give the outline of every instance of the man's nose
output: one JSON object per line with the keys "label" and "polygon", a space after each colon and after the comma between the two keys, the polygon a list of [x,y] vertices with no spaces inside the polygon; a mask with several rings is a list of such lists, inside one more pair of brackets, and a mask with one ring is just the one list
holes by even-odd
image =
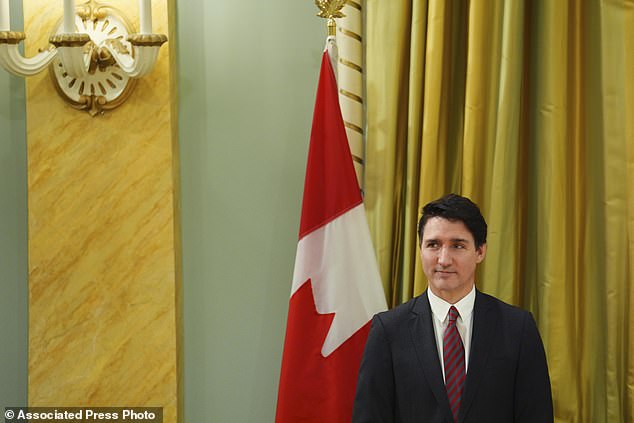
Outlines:
{"label": "man's nose", "polygon": [[451,258],[450,253],[448,248],[444,247],[441,247],[439,251],[438,259],[438,263],[443,266],[447,266],[451,264]]}

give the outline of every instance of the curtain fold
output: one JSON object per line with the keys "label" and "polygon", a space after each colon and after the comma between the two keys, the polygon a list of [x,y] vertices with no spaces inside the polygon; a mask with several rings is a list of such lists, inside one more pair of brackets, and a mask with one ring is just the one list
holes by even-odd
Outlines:
{"label": "curtain fold", "polygon": [[[409,47],[412,9],[410,4],[397,2],[378,2],[374,4],[366,3],[367,6],[375,6],[366,10],[366,28],[377,28],[390,42],[373,43],[374,37],[367,30],[363,39],[371,38],[366,44],[372,44],[374,52],[372,56],[366,54],[366,68],[373,76],[366,76],[365,92],[367,97],[381,100],[367,105],[367,117],[373,116],[372,120],[366,120],[366,133],[370,132],[377,135],[372,143],[371,149],[366,149],[365,160],[374,162],[372,173],[365,175],[365,203],[372,202],[372,211],[366,209],[370,227],[383,229],[373,233],[373,240],[378,261],[382,263],[380,270],[388,302],[393,304],[393,288],[398,285],[396,263],[394,258],[399,256],[397,249],[400,244],[397,240],[402,230],[399,217],[403,204],[401,199],[402,191],[402,175],[403,161],[407,156],[405,146],[407,125],[408,79],[402,77],[410,66]],[[367,195],[368,190],[374,192],[381,191],[381,195]],[[383,21],[389,15],[389,22]]]}
{"label": "curtain fold", "polygon": [[480,205],[489,225],[488,254],[476,277],[477,288],[530,310],[535,316],[547,349],[557,422],[634,422],[634,311],[634,89],[634,1],[561,1],[479,0],[452,2],[440,0],[366,1],[366,69],[367,129],[365,202],[387,296],[393,307],[420,293],[428,286],[419,264],[416,228],[421,205],[451,191],[469,196]]}

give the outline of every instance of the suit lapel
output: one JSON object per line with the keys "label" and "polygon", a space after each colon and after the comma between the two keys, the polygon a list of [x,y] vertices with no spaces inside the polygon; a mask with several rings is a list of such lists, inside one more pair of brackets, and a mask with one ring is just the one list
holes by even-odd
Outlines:
{"label": "suit lapel", "polygon": [[473,324],[472,341],[466,380],[459,415],[459,422],[463,421],[474,398],[479,384],[482,378],[497,324],[497,319],[494,311],[492,307],[493,301],[486,295],[476,291],[476,297],[473,314]]}
{"label": "suit lapel", "polygon": [[423,370],[426,379],[439,405],[443,410],[449,421],[453,421],[453,419],[444,383],[438,353],[433,325],[431,310],[427,296],[427,291],[426,291],[418,297],[412,308],[412,314],[409,324],[410,332],[417,356]]}

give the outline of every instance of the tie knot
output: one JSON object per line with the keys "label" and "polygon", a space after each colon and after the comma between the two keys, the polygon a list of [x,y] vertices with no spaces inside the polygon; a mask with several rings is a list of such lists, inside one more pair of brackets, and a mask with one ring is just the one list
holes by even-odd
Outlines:
{"label": "tie knot", "polygon": [[457,310],[454,306],[451,306],[449,310],[448,317],[449,315],[449,325],[455,324],[456,321],[459,315],[458,311]]}

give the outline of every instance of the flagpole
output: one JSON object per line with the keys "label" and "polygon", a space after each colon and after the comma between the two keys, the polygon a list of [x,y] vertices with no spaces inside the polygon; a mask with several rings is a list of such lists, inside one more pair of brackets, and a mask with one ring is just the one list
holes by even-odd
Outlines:
{"label": "flagpole", "polygon": [[338,49],[336,35],[336,23],[335,18],[342,18],[346,16],[340,11],[344,7],[346,0],[315,0],[315,3],[320,10],[320,12],[316,15],[327,20],[327,30],[326,49],[328,52],[335,76],[337,78]]}
{"label": "flagpole", "polygon": [[338,83],[339,102],[348,140],[354,163],[356,175],[362,192],[364,185],[365,147],[364,130],[365,124],[364,120],[363,61],[362,26],[362,8],[363,0],[314,0],[321,12],[317,15],[327,20],[328,35],[326,46]]}

